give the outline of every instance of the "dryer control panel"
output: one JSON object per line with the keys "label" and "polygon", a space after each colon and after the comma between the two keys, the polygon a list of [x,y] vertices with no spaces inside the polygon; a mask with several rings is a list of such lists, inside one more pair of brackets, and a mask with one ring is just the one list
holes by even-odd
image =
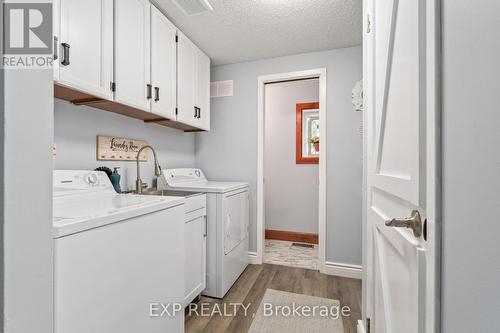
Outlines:
{"label": "dryer control panel", "polygon": [[206,182],[207,180],[201,169],[195,168],[179,168],[175,169],[162,169],[162,175],[158,179],[158,189],[165,189],[170,186],[175,187],[176,184],[190,183],[197,182]]}

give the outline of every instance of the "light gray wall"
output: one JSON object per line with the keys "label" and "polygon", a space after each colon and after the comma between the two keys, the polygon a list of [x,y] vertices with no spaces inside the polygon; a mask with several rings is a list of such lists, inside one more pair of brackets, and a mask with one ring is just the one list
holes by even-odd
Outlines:
{"label": "light gray wall", "polygon": [[0,330],[10,333],[21,333],[32,332],[49,333],[53,332],[53,299],[52,216],[52,166],[51,149],[53,134],[53,97],[52,70],[11,69],[5,71],[4,92],[4,102],[1,106],[4,129],[2,138],[3,154],[3,240],[2,248],[4,259],[2,293],[4,308],[2,313],[3,325]]}
{"label": "light gray wall", "polygon": [[[184,167],[195,167],[194,149],[195,137],[194,133],[184,133],[177,130],[154,124],[146,124],[141,121],[93,108],[82,106],[75,106],[65,101],[55,99],[55,131],[54,138],[57,148],[56,169],[93,169],[99,166],[120,167],[119,171],[122,176],[121,183],[122,190],[135,188],[136,170],[136,163],[132,161],[96,161],[96,135],[107,135],[146,140],[156,150],[159,162],[162,168]],[[152,153],[147,162],[141,162],[141,179],[151,185],[154,174]]]}
{"label": "light gray wall", "polygon": [[328,156],[327,197],[327,260],[336,262],[352,264],[361,264],[362,139],[358,132],[358,128],[362,115],[358,112],[354,112],[351,103],[351,92],[354,82],[362,78],[362,47],[353,47],[236,64],[212,67],[212,80],[234,80],[234,96],[211,99],[211,121],[212,131],[196,135],[196,164],[206,172],[207,176],[213,179],[246,181],[250,183],[250,251],[256,251],[256,199],[257,133],[257,76],[262,75],[327,67]]}
{"label": "light gray wall", "polygon": [[496,35],[500,24],[500,2],[493,0],[443,0],[442,22],[443,32],[443,204],[442,301],[442,333],[483,332],[498,331],[498,317],[500,313],[500,244],[499,240],[500,230],[500,92],[500,44]]}
{"label": "light gray wall", "polygon": [[318,207],[319,185],[319,171],[318,164],[296,164],[296,103],[319,102],[319,79],[313,79],[269,84],[265,85],[265,136],[264,153],[265,229],[313,233],[318,233]]}

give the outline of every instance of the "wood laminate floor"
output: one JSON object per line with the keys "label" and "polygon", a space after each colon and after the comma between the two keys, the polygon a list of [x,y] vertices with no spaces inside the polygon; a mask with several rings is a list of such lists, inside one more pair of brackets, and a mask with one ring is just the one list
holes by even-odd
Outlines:
{"label": "wood laminate floor", "polygon": [[356,333],[356,321],[361,318],[361,281],[359,280],[326,275],[314,270],[268,264],[262,265],[249,265],[240,277],[222,300],[202,297],[197,308],[201,314],[201,302],[209,314],[215,309],[233,309],[232,303],[242,303],[249,307],[246,316],[243,308],[239,307],[236,315],[222,316],[217,314],[213,316],[201,316],[192,311],[190,315],[186,313],[185,327],[187,333],[201,332],[206,333],[246,333],[252,322],[252,314],[256,312],[267,288],[302,294],[339,300],[341,306],[349,306],[351,310],[351,316],[343,317],[344,333]]}

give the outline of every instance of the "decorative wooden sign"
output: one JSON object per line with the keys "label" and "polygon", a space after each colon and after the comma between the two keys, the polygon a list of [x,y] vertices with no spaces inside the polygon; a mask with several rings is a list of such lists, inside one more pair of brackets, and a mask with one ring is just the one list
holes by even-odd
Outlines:
{"label": "decorative wooden sign", "polygon": [[[137,152],[144,146],[148,145],[148,141],[108,136],[104,136],[98,135],[96,145],[96,154],[97,160],[130,161],[136,161]],[[148,157],[148,149],[144,149],[141,153],[139,160],[142,161],[147,161]]]}

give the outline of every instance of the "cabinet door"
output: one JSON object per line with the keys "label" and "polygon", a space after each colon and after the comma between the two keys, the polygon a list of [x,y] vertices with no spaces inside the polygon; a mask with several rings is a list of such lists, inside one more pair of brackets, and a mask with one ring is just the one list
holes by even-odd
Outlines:
{"label": "cabinet door", "polygon": [[198,113],[198,120],[199,122],[198,127],[204,130],[210,130],[210,61],[209,57],[205,55],[202,51],[198,49],[197,52],[197,61],[196,68],[197,74],[196,87],[196,101],[195,105],[199,108]]}
{"label": "cabinet door", "polygon": [[[150,80],[150,5],[148,0],[120,0],[115,2],[115,73],[114,71],[116,86],[115,96],[115,101],[127,105],[146,111],[150,111],[153,91]],[[88,1],[82,1],[83,4]]]}
{"label": "cabinet door", "polygon": [[188,304],[205,289],[206,285],[206,216],[202,216],[185,223],[185,228],[184,232],[185,240],[185,257],[186,257],[184,278],[185,280],[185,292],[184,305]]}
{"label": "cabinet door", "polygon": [[178,53],[177,62],[178,98],[177,104],[178,110],[177,121],[193,126],[198,126],[197,110],[195,108],[195,98],[196,72],[196,46],[184,35],[180,32],[178,32]]}
{"label": "cabinet door", "polygon": [[108,99],[112,98],[110,83],[112,79],[113,67],[113,0],[60,0],[60,26],[59,71],[58,83],[68,86],[89,94]]}
{"label": "cabinet door", "polygon": [[167,118],[175,120],[176,96],[176,44],[175,40],[177,31],[174,25],[155,7],[151,5],[151,81],[153,88],[152,112]]}

